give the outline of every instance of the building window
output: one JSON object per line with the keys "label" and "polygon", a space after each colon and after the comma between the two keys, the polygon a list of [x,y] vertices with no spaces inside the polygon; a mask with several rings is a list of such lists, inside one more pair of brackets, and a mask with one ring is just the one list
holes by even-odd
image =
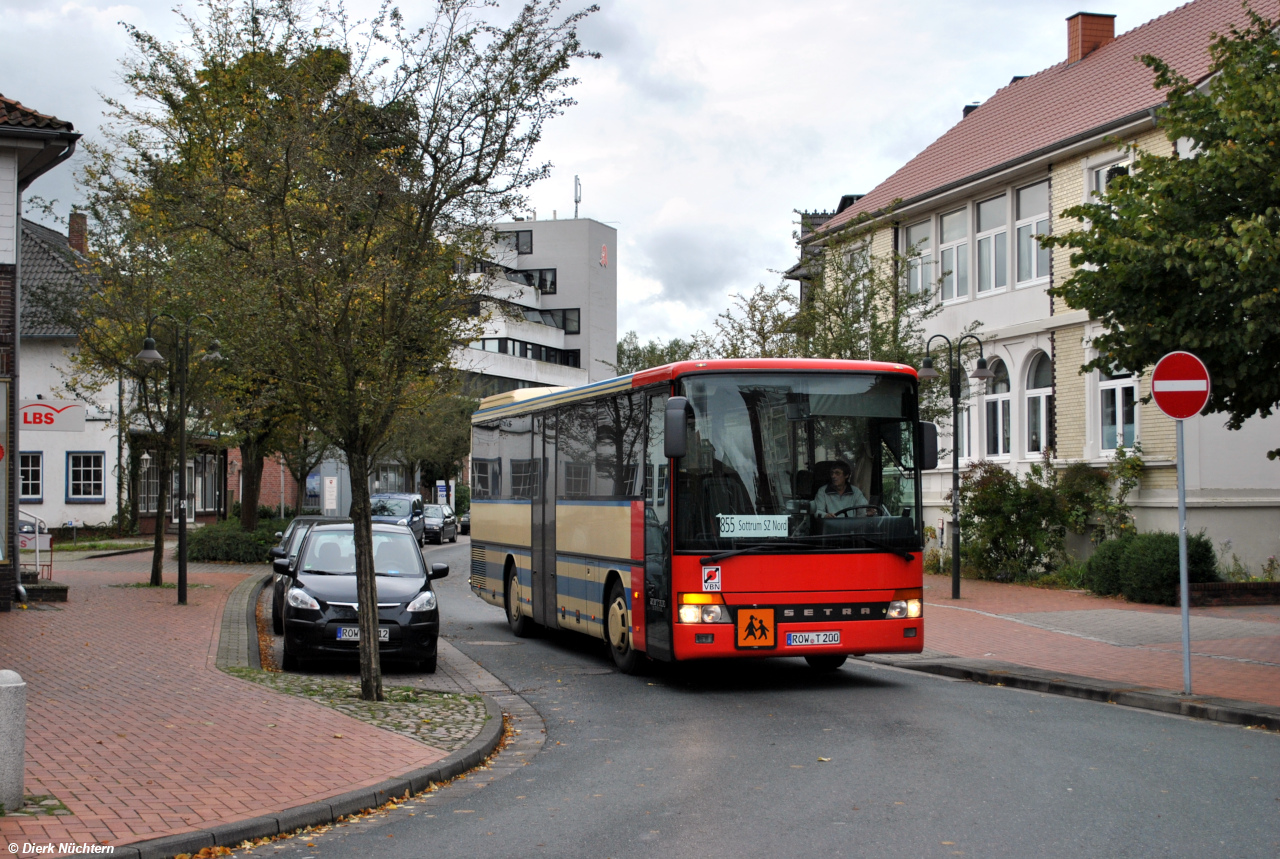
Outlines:
{"label": "building window", "polygon": [[1052,361],[1047,354],[1042,352],[1037,354],[1029,367],[1027,381],[1027,453],[1042,453],[1053,448],[1055,444],[1053,433],[1053,370]]}
{"label": "building window", "polygon": [[1089,186],[1089,196],[1090,202],[1097,202],[1105,195],[1112,180],[1119,176],[1127,176],[1129,172],[1129,164],[1122,162],[1118,162],[1090,169],[1088,178]]}
{"label": "building window", "polygon": [[472,459],[472,493],[474,498],[486,498],[497,497],[500,493],[500,465],[498,460],[494,459]]}
{"label": "building window", "polygon": [[[219,456],[215,454],[201,454],[194,459],[196,481],[198,488],[196,500],[196,512],[205,512],[216,511],[220,508],[218,503],[221,491],[221,482],[219,478]],[[284,492],[283,485],[280,491]]]}
{"label": "building window", "polygon": [[574,462],[564,462],[564,495],[582,497],[590,494],[591,464]]}
{"label": "building window", "polygon": [[153,456],[150,466],[139,469],[139,513],[155,513],[157,509],[159,490],[159,467]]}
{"label": "building window", "polygon": [[105,454],[100,452],[91,453],[68,453],[67,502],[100,503],[105,502],[104,481],[104,468]]}
{"label": "building window", "polygon": [[540,471],[540,460],[534,459],[511,459],[512,497],[517,498],[534,499],[539,497]]}
{"label": "building window", "polygon": [[931,284],[931,225],[929,220],[906,227],[906,244],[905,253],[910,257],[908,280],[910,294],[920,294],[928,291]]}
{"label": "building window", "polygon": [[542,294],[555,294],[557,290],[556,283],[557,278],[556,274],[557,270],[553,268],[533,269],[513,270],[508,272],[507,277],[509,281],[537,289]]}
{"label": "building window", "polygon": [[495,237],[495,244],[499,249],[508,251],[515,250],[519,255],[531,254],[533,250],[532,230],[500,231]]}
{"label": "building window", "polygon": [[1113,373],[1100,372],[1101,426],[1101,446],[1103,450],[1114,450],[1120,446],[1131,449],[1136,439],[1136,401],[1137,381],[1132,373],[1117,369]]}
{"label": "building window", "polygon": [[972,458],[972,414],[969,402],[970,391],[967,379],[962,379],[961,397],[957,424],[954,432],[956,448],[961,458]]}
{"label": "building window", "polygon": [[20,456],[20,500],[29,503],[42,503],[43,489],[43,457],[41,452],[22,452]]}
{"label": "building window", "polygon": [[1016,228],[1017,272],[1017,283],[1024,284],[1049,276],[1050,253],[1048,248],[1041,247],[1035,236],[1049,234],[1049,182],[1042,182],[1019,190],[1016,194],[1017,218]]}
{"label": "building window", "polygon": [[986,452],[988,457],[1004,457],[1010,455],[1011,441],[1011,411],[1010,378],[1004,361],[997,359],[992,362],[990,368],[995,376],[987,381],[987,395],[985,400],[987,445]]}
{"label": "building window", "polygon": [[944,302],[968,297],[968,273],[969,275],[967,209],[961,209],[942,216],[940,220],[940,261],[941,297]]}
{"label": "building window", "polygon": [[1007,286],[1008,251],[1007,246],[1007,204],[1005,195],[979,203],[977,207],[977,267],[978,271],[977,292],[981,294]]}

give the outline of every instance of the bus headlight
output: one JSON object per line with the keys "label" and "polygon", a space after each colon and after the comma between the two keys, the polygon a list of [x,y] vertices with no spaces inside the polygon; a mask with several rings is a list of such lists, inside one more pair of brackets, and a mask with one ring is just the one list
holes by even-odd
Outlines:
{"label": "bus headlight", "polygon": [[723,603],[723,599],[719,594],[705,593],[685,593],[679,595],[678,620],[682,623],[692,624],[701,623],[732,623],[732,618],[728,609]]}
{"label": "bus headlight", "polygon": [[701,621],[704,623],[725,623],[729,622],[728,612],[723,605],[704,605],[701,610]]}
{"label": "bus headlight", "polygon": [[701,607],[696,605],[681,605],[679,608],[679,619],[681,623],[693,624],[701,621]]}
{"label": "bus headlight", "polygon": [[890,619],[919,618],[922,616],[922,601],[918,599],[908,599],[890,601],[886,617]]}

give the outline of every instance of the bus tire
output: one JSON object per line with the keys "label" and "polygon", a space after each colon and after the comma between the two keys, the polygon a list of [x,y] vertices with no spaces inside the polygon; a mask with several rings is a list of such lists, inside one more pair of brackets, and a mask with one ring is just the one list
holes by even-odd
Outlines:
{"label": "bus tire", "polygon": [[531,618],[523,614],[523,607],[518,597],[518,578],[514,564],[509,563],[506,570],[504,600],[505,607],[508,623],[514,636],[518,638],[530,637],[533,633],[534,624]]}
{"label": "bus tire", "polygon": [[628,613],[626,607],[625,594],[619,580],[615,579],[611,581],[605,606],[605,639],[615,665],[624,674],[638,674],[644,657],[631,648],[628,632]]}
{"label": "bus tire", "polygon": [[834,671],[840,668],[847,660],[847,655],[841,654],[817,654],[804,657],[810,668],[815,671],[825,673]]}

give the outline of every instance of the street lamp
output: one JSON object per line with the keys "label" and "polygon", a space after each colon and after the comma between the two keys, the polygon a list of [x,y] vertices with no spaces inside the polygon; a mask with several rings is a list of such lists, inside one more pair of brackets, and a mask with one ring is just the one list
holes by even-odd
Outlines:
{"label": "street lamp", "polygon": [[[212,325],[214,320],[205,313],[182,319],[164,313],[153,317],[149,320],[142,350],[134,358],[145,365],[164,363],[164,357],[156,348],[156,342],[150,332],[155,323],[162,318],[170,320],[173,325],[178,348],[177,381],[179,396],[179,469],[178,492],[179,497],[177,601],[179,605],[187,605],[187,504],[186,465],[187,415],[186,390],[188,381],[191,325],[196,319],[205,319]],[[202,360],[208,361],[220,358],[218,341],[214,340]]]}
{"label": "street lamp", "polygon": [[985,381],[994,377],[994,373],[989,369],[983,353],[981,340],[974,334],[961,335],[954,343],[944,335],[936,334],[926,343],[926,356],[917,377],[922,380],[938,379],[940,375],[933,365],[933,359],[930,352],[933,341],[939,339],[946,343],[950,389],[953,411],[952,438],[952,510],[951,527],[952,541],[952,599],[960,599],[960,540],[959,517],[959,446],[958,442],[960,401],[962,390],[961,376],[955,371],[963,370],[960,353],[966,339],[972,340],[978,347],[979,355],[975,370],[969,376],[974,380]]}

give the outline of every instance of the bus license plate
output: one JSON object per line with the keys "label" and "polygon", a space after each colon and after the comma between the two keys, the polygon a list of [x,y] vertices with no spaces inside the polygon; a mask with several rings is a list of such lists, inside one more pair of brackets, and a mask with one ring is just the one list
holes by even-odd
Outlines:
{"label": "bus license plate", "polygon": [[825,631],[823,632],[811,632],[787,633],[786,642],[787,646],[837,645],[841,643],[841,633],[837,631]]}
{"label": "bus license plate", "polygon": [[[358,642],[360,639],[360,632],[359,627],[337,627],[337,640],[342,641],[354,641]],[[389,642],[389,628],[385,627],[379,627],[379,642]]]}

